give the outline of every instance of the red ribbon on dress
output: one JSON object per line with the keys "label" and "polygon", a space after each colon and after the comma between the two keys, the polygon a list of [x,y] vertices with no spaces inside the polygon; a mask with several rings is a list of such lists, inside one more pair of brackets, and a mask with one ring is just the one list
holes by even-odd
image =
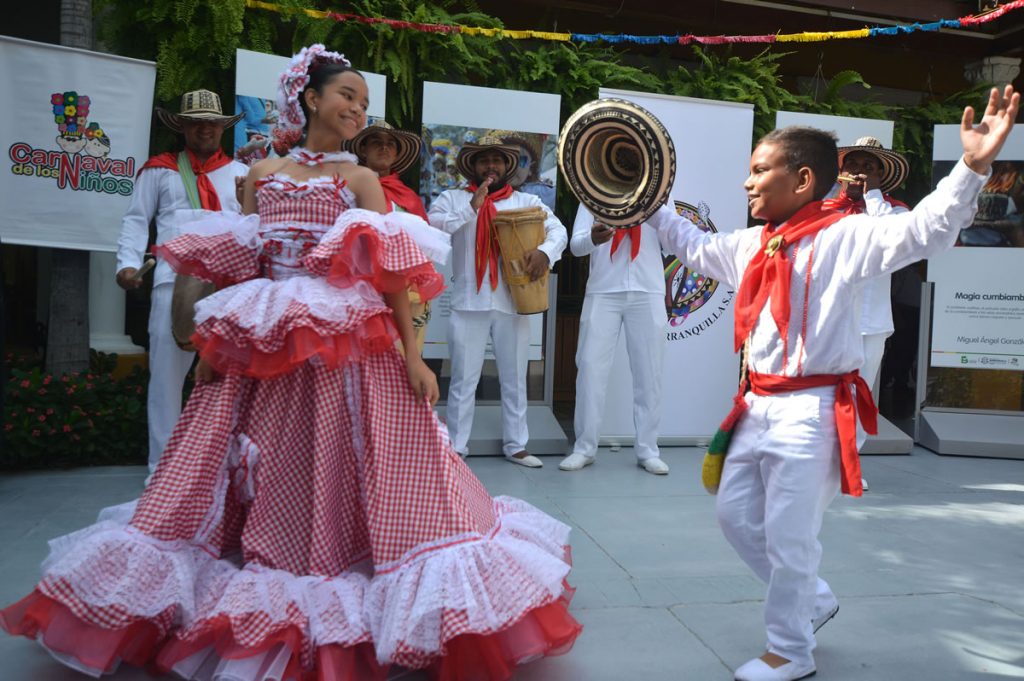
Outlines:
{"label": "red ribbon on dress", "polygon": [[392,202],[407,212],[418,216],[427,221],[427,216],[422,201],[416,192],[404,184],[396,173],[378,178],[390,207]]}
{"label": "red ribbon on dress", "polygon": [[784,344],[788,347],[788,329],[790,317],[790,286],[792,271],[792,264],[788,256],[788,247],[806,236],[813,235],[846,216],[840,212],[824,210],[820,201],[814,201],[804,206],[778,228],[767,223],[761,233],[761,247],[752,257],[745,270],[736,296],[734,342],[737,352],[751,332],[767,300],[771,298],[771,313]]}
{"label": "red ribbon on dress", "polygon": [[[206,174],[229,164],[231,160],[220,148],[204,162],[200,162],[192,151],[186,148],[196,180],[197,188],[202,208],[214,211],[221,211],[220,201],[215,189]],[[173,152],[166,152],[151,158],[144,164],[139,173],[148,168],[164,168],[178,172],[178,154]]]}
{"label": "red ribbon on dress", "polygon": [[[494,202],[510,197],[514,191],[510,184],[502,188],[488,194],[485,198],[477,216],[476,231],[476,269],[477,291],[481,289],[485,273],[490,269],[490,283],[492,291],[497,288],[498,279],[497,258],[500,248],[493,227],[493,221],[497,211]],[[474,193],[478,190],[478,186],[474,183],[467,186],[467,191]]]}
{"label": "red ribbon on dress", "polygon": [[614,256],[621,243],[628,234],[630,240],[630,259],[634,261],[639,252],[642,234],[641,229],[641,225],[635,225],[627,228],[616,229],[613,235],[610,258]]}
{"label": "red ribbon on dress", "polygon": [[[822,202],[822,208],[826,210],[836,210],[848,215],[855,214],[860,214],[865,211],[866,205],[863,198],[856,201],[849,197],[844,190],[836,197]],[[894,206],[899,206],[909,210],[909,206],[889,195],[883,194],[883,198],[889,203]]]}
{"label": "red ribbon on dress", "polygon": [[[825,374],[793,377],[749,372],[751,390],[758,395],[771,395],[816,387],[835,385],[834,413],[840,445],[841,488],[843,493],[854,496],[862,496],[861,470],[856,442],[856,423],[858,418],[868,434],[877,434],[877,418],[878,412],[869,387],[857,370],[843,374]],[[851,385],[856,389],[856,396],[851,390]]]}

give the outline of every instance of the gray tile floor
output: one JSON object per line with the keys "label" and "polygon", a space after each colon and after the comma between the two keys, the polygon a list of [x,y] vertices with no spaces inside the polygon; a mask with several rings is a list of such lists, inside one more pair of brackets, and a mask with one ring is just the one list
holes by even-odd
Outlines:
{"label": "gray tile floor", "polygon": [[[816,656],[821,680],[1024,680],[1024,461],[940,457],[918,448],[911,456],[863,458],[863,467],[871,489],[862,499],[839,498],[828,511],[822,536],[825,552],[823,573],[842,600],[837,618],[820,632]],[[764,589],[725,543],[714,521],[713,501],[699,485],[700,451],[681,448],[664,451],[673,473],[666,477],[653,477],[636,467],[631,450],[601,451],[596,465],[572,474],[558,471],[556,457],[548,457],[542,470],[529,470],[495,458],[470,458],[471,466],[493,494],[518,495],[571,525],[575,567],[570,579],[578,589],[571,609],[586,628],[571,653],[525,666],[516,681],[731,680],[731,670],[762,651],[761,599]],[[137,497],[146,473],[137,467],[0,476],[0,602],[7,604],[31,590],[49,538],[89,523],[100,508]],[[85,678],[56,664],[34,643],[0,636],[0,681],[59,681]],[[150,679],[144,672],[126,669],[112,677],[117,681]],[[426,678],[409,673],[408,681]]]}

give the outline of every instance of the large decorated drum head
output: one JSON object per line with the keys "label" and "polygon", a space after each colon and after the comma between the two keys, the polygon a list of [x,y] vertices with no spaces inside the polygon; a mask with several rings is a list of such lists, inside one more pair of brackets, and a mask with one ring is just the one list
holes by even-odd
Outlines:
{"label": "large decorated drum head", "polygon": [[636,104],[621,99],[599,99],[585,104],[570,117],[561,130],[557,155],[561,174],[576,197],[599,221],[613,227],[629,227],[643,222],[667,201],[675,177],[676,157],[672,141],[661,122],[649,112]]}

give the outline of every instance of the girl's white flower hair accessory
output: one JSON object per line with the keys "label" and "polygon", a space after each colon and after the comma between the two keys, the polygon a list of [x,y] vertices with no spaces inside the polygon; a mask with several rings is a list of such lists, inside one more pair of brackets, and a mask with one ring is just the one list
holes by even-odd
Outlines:
{"label": "girl's white flower hair accessory", "polygon": [[277,106],[280,113],[279,126],[288,129],[301,129],[305,127],[306,119],[299,102],[299,98],[310,80],[309,70],[324,64],[342,64],[350,67],[351,63],[340,53],[327,51],[323,44],[315,44],[304,48],[294,56],[286,69],[280,77],[277,95]]}

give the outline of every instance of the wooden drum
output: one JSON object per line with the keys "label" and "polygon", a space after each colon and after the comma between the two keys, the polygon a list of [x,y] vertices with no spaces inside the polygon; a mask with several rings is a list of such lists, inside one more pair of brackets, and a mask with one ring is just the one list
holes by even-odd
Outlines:
{"label": "wooden drum", "polygon": [[535,281],[531,281],[526,269],[525,254],[535,249],[544,241],[545,235],[544,225],[546,214],[540,207],[532,207],[497,212],[493,222],[500,248],[503,278],[509,287],[513,302],[519,314],[535,314],[548,310],[548,271]]}

